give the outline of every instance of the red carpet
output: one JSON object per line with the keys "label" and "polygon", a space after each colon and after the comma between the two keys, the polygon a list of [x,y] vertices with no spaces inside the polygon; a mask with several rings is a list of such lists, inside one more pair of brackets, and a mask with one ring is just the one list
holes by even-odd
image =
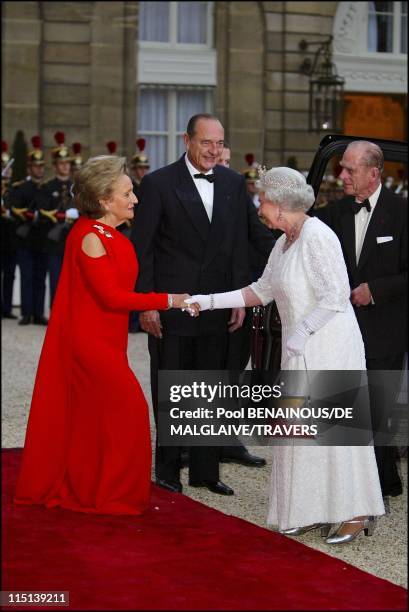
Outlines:
{"label": "red carpet", "polygon": [[405,610],[407,606],[407,590],[375,577],[341,561],[309,548],[296,541],[209,508],[184,496],[153,487],[151,510],[143,517],[116,517],[84,514],[56,508],[48,509],[37,506],[14,506],[11,502],[22,450],[3,450],[3,590],[70,591],[70,609],[101,610]]}

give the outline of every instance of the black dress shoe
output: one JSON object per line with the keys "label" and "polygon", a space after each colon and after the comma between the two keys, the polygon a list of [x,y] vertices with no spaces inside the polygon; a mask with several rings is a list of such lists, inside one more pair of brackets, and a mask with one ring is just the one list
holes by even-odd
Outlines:
{"label": "black dress shoe", "polygon": [[2,316],[2,318],[7,319],[14,319],[14,320],[18,318],[17,316],[11,313],[3,313]]}
{"label": "black dress shoe", "polygon": [[382,490],[382,496],[385,497],[389,496],[392,497],[396,497],[402,494],[403,491],[402,484],[399,484],[392,487],[388,487]]}
{"label": "black dress shoe", "polygon": [[33,318],[33,323],[39,325],[44,325],[44,326],[48,325],[48,319],[43,316],[36,316],[34,317]]}
{"label": "black dress shoe", "polygon": [[223,463],[235,463],[248,466],[255,467],[262,467],[266,465],[266,460],[260,457],[258,457],[247,452],[242,454],[238,456],[222,456],[220,460]]}
{"label": "black dress shoe", "polygon": [[19,320],[18,325],[27,325],[31,323],[31,317],[29,316],[24,316]]}
{"label": "black dress shoe", "polygon": [[211,481],[200,481],[202,482],[194,483],[190,482],[189,485],[193,487],[205,487],[210,491],[222,495],[234,495],[234,490],[222,482],[220,481],[215,482]]}
{"label": "black dress shoe", "polygon": [[159,486],[169,491],[176,493],[182,493],[182,485],[180,481],[169,481],[157,478],[155,482]]}

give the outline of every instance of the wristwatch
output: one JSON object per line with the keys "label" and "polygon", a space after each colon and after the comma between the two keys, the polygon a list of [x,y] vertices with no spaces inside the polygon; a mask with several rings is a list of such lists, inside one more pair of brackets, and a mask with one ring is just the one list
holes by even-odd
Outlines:
{"label": "wristwatch", "polygon": [[173,306],[173,298],[171,294],[168,294],[168,309],[171,309]]}

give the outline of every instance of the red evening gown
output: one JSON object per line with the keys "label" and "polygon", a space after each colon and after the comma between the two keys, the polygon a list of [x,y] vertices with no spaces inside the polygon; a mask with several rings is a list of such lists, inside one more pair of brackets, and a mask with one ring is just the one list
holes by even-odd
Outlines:
{"label": "red evening gown", "polygon": [[[49,507],[57,506],[90,513],[125,514],[140,514],[149,506],[151,451],[148,407],[140,386],[128,364],[127,351],[129,310],[167,309],[167,294],[138,294],[133,291],[138,271],[137,259],[131,242],[114,228],[82,216],[76,223],[67,240],[63,266],[39,363],[31,405],[21,468],[14,502],[24,504],[43,504]],[[102,257],[91,258],[81,250],[82,239],[89,232],[96,233],[107,251]]]}

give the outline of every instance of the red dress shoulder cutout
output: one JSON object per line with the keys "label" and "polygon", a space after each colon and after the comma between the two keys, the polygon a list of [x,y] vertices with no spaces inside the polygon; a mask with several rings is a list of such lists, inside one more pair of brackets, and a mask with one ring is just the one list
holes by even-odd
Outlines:
{"label": "red dress shoulder cutout", "polygon": [[[148,407],[139,383],[128,365],[127,352],[129,310],[167,309],[167,294],[135,294],[134,289],[138,271],[137,259],[131,242],[116,230],[99,222],[82,217],[76,222],[67,240],[62,270],[39,362],[32,399],[21,468],[14,502],[25,504],[43,504],[49,507],[58,506],[83,512],[117,514],[140,514],[149,506],[151,451]],[[95,259],[88,256],[81,249],[83,237],[90,232],[97,233],[106,250],[106,255]]]}

